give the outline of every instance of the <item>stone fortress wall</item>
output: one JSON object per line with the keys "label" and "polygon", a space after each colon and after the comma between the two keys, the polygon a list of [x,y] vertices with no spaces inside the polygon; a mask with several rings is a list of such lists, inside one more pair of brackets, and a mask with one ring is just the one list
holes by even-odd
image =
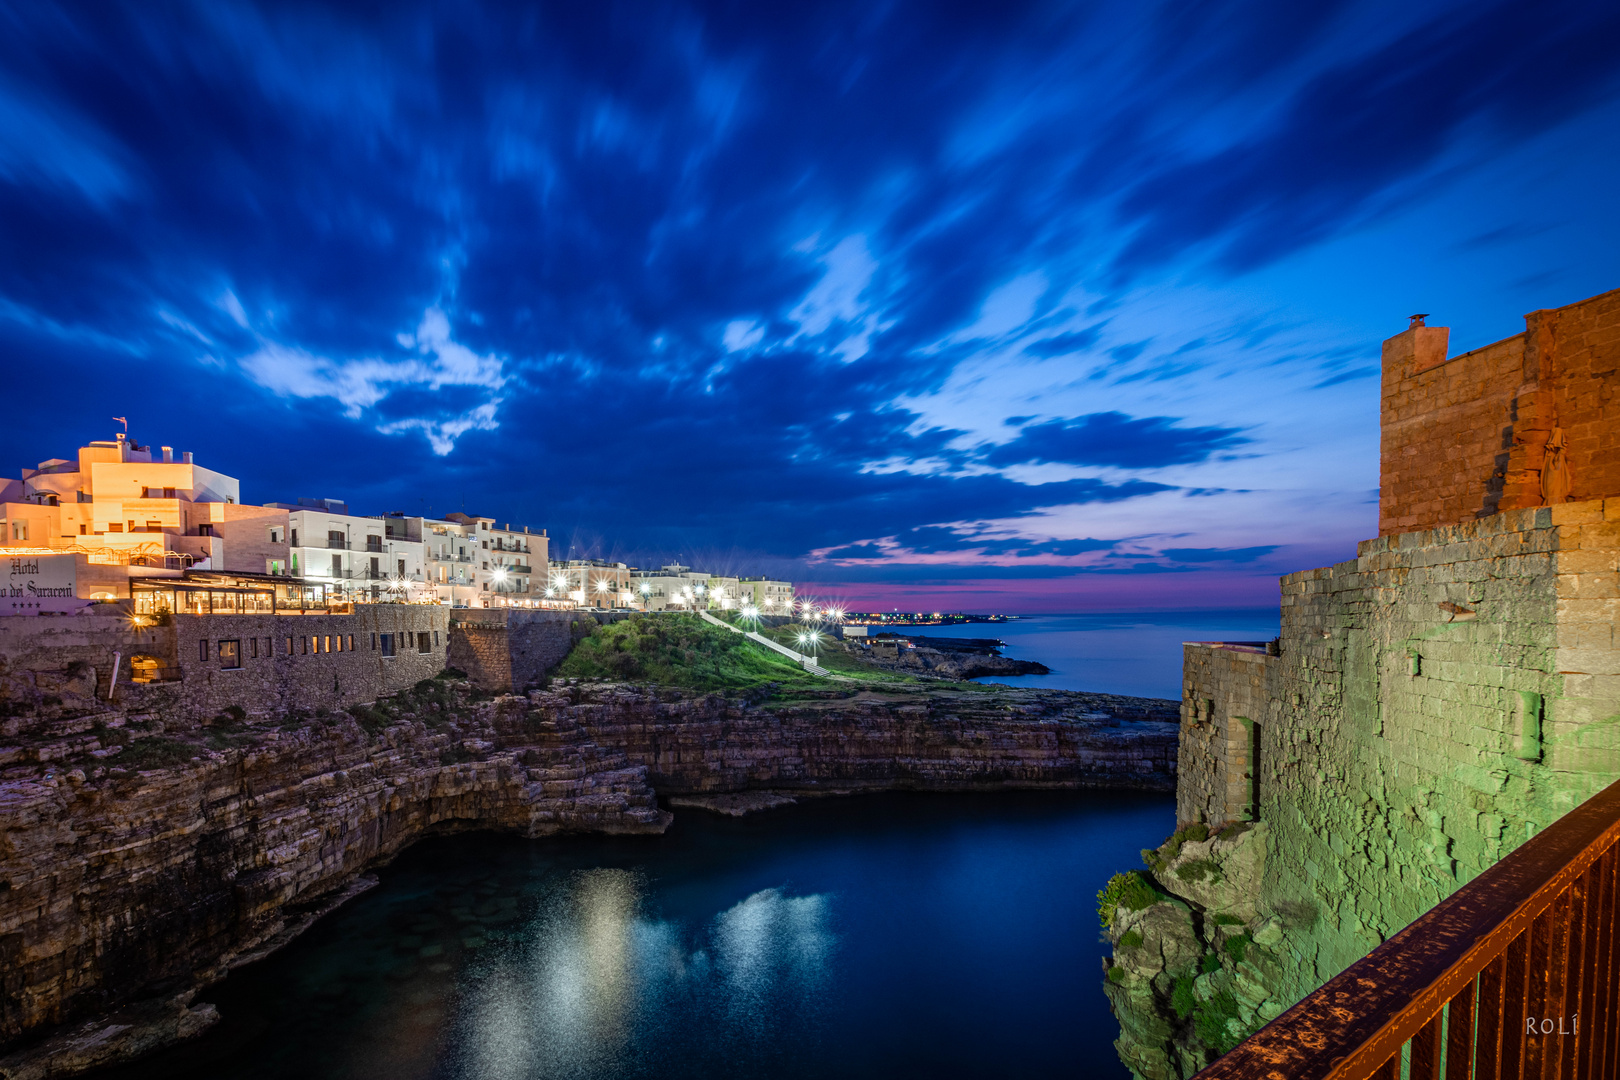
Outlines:
{"label": "stone fortress wall", "polygon": [[1620,654],[1612,630],[1619,607],[1620,498],[1506,512],[1471,523],[1364,542],[1356,560],[1283,578],[1281,656],[1208,645],[1187,645],[1177,813],[1180,822],[1266,821],[1269,836],[1258,904],[1262,910],[1311,910],[1320,916],[1312,932],[1292,942],[1297,959],[1278,995],[1288,1002],[1304,996],[1586,798],[1620,777]]}

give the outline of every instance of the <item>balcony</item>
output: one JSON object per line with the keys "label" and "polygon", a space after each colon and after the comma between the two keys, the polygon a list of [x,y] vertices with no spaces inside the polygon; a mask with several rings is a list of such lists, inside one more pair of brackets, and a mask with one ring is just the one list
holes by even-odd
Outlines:
{"label": "balcony", "polygon": [[525,564],[511,564],[502,568],[509,572],[526,575],[532,574],[532,566]]}
{"label": "balcony", "polygon": [[385,550],[382,542],[378,541],[373,542],[368,541],[363,549],[367,552],[380,553]]}
{"label": "balcony", "polygon": [[1521,1077],[1605,1078],[1620,1075],[1620,933],[1616,925],[1620,829],[1620,782],[1574,809],[1201,1072],[1194,1080],[1246,1080],[1275,1077],[1291,1080],[1422,1080]]}
{"label": "balcony", "polygon": [[339,550],[348,550],[350,546],[348,542],[332,539],[328,539],[325,544],[326,549]]}

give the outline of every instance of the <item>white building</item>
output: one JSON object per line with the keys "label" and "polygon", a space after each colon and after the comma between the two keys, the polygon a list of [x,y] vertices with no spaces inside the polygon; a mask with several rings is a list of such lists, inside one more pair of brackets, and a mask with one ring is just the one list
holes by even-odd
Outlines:
{"label": "white building", "polygon": [[428,602],[436,598],[426,576],[424,544],[386,528],[391,519],[351,515],[324,509],[288,509],[289,573],[312,581],[327,583],[334,598],[352,601]]}
{"label": "white building", "polygon": [[791,582],[762,578],[744,578],[738,583],[745,596],[745,602],[753,604],[763,615],[788,615],[793,612],[794,588]]}

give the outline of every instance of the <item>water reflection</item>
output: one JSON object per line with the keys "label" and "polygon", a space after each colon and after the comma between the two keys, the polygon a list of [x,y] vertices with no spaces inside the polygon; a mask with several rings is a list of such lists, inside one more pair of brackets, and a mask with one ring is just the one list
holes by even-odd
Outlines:
{"label": "water reflection", "polygon": [[546,897],[516,946],[487,954],[469,967],[453,1023],[460,1075],[496,1079],[615,1077],[657,1071],[653,1050],[667,1068],[670,1029],[675,1017],[706,1016],[708,1030],[683,1032],[679,1041],[694,1058],[715,1057],[734,1062],[738,1053],[771,1040],[784,1022],[802,1031],[820,1011],[834,949],[826,896],[791,896],[776,888],[756,892],[700,928],[689,928],[645,914],[646,883],[638,873],[617,868],[573,872]]}

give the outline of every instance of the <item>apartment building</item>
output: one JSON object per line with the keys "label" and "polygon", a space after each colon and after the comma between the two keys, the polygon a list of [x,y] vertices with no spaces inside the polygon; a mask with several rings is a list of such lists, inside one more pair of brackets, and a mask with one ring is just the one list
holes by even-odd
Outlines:
{"label": "apartment building", "polygon": [[580,607],[608,609],[638,606],[635,588],[635,570],[623,563],[598,560],[563,560],[551,563],[547,591],[552,598],[569,601]]}
{"label": "apartment building", "polygon": [[289,575],[327,584],[331,595],[342,600],[365,602],[428,602],[436,598],[427,580],[424,542],[393,534],[387,527],[389,518],[360,516],[323,509],[288,510]]}
{"label": "apartment building", "polygon": [[741,579],[739,585],[745,603],[752,604],[764,615],[788,615],[793,611],[794,589],[791,582],[758,577]]}
{"label": "apartment building", "polygon": [[496,519],[453,513],[446,515],[445,523],[458,526],[463,530],[471,560],[468,567],[475,588],[473,598],[467,606],[484,607],[515,606],[542,606],[548,577],[548,537],[545,530],[533,531],[527,527],[514,527],[509,523],[497,525]]}

